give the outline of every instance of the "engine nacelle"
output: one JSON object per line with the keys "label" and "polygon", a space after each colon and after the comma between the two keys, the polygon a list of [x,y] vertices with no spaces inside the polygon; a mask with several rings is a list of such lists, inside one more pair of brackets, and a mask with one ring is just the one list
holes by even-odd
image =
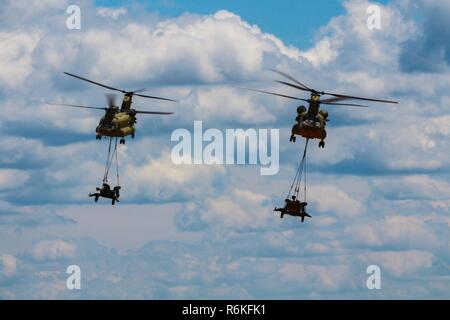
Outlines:
{"label": "engine nacelle", "polygon": [[300,106],[297,108],[297,112],[300,116],[301,115],[307,111],[306,107],[304,106]]}
{"label": "engine nacelle", "polygon": [[328,112],[329,111],[324,110],[320,110],[319,113],[323,118],[325,120],[327,119],[329,115]]}

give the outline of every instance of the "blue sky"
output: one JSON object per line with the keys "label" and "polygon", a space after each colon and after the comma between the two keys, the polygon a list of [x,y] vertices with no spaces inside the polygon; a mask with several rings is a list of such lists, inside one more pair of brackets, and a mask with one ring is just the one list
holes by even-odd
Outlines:
{"label": "blue sky", "polygon": [[[156,11],[166,16],[175,16],[188,12],[202,14],[210,14],[224,8],[236,13],[251,24],[256,24],[262,28],[267,32],[275,34],[288,44],[291,44],[303,48],[310,46],[313,40],[314,35],[318,28],[324,25],[333,17],[342,13],[344,10],[339,0],[297,1],[286,0],[278,1],[262,0],[264,1],[228,1],[224,0],[214,1],[188,0],[189,1],[158,1],[140,1],[149,10]],[[130,3],[130,1],[95,1],[98,5],[102,6],[115,7]]]}
{"label": "blue sky", "polygon": [[[448,44],[450,5],[440,1],[281,1],[78,1],[82,15],[82,30],[69,30],[65,27],[67,6],[73,2],[48,0],[31,2],[6,1],[0,12],[0,145],[0,299],[106,298],[163,299],[173,298],[204,299],[268,298],[273,299],[389,299],[448,298],[450,293],[450,182],[450,107],[450,48]],[[399,100],[399,106],[373,105],[366,110],[328,108],[330,116],[326,149],[320,149],[312,142],[308,156],[308,208],[313,218],[303,225],[294,219],[281,219],[271,210],[282,204],[295,171],[302,143],[289,144],[289,132],[295,117],[296,103],[237,89],[235,85],[299,94],[276,84],[271,68],[283,69],[316,89]],[[139,117],[137,137],[119,150],[123,186],[120,204],[112,208],[106,201],[95,204],[86,196],[100,184],[108,141],[96,141],[94,130],[100,115],[94,111],[65,109],[44,104],[47,100],[98,106],[105,105],[104,90],[63,76],[65,70],[116,86],[127,88],[151,88],[148,93],[175,98],[178,104],[135,99],[135,107],[176,111],[174,117]],[[172,131],[181,127],[192,130],[194,120],[204,120],[205,126],[224,130],[228,128],[280,129],[280,172],[274,176],[261,176],[258,166],[175,166],[170,159]],[[68,291],[65,286],[67,265],[78,264],[82,271],[82,291]],[[366,288],[366,268],[374,263],[382,269],[382,291],[371,291]],[[381,5],[382,30],[369,30],[366,25],[368,5]]]}

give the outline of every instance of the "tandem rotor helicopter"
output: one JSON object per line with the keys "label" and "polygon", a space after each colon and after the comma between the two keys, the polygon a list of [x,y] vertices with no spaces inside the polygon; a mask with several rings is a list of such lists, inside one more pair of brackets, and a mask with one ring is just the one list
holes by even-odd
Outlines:
{"label": "tandem rotor helicopter", "polygon": [[[124,94],[120,108],[115,104],[116,95],[112,94],[106,94],[108,107],[94,107],[79,105],[52,103],[47,103],[53,105],[77,108],[104,110],[105,114],[100,120],[96,130],[97,135],[95,139],[101,140],[103,136],[109,137],[109,144],[105,169],[102,183],[102,187],[96,188],[96,193],[90,193],[88,197],[94,197],[95,202],[98,202],[99,198],[103,198],[110,199],[112,205],[119,201],[121,187],[119,175],[118,140],[120,137],[120,144],[125,144],[125,137],[130,135],[134,139],[135,131],[136,117],[138,114],[159,115],[170,115],[174,113],[170,112],[150,111],[142,111],[131,108],[133,96],[168,101],[176,102],[175,100],[154,96],[144,95],[140,93],[148,90],[144,89],[133,91],[127,91],[113,87],[78,76],[70,73],[64,72],[64,74],[113,91],[117,91]],[[112,188],[108,181],[108,176],[114,161],[115,163],[117,185]],[[116,141],[113,148],[113,139]]]}
{"label": "tandem rotor helicopter", "polygon": [[[325,148],[325,139],[327,135],[326,124],[329,120],[328,110],[320,109],[320,105],[341,106],[368,108],[368,106],[359,104],[349,103],[340,103],[340,101],[351,100],[357,100],[395,104],[399,103],[395,101],[375,99],[339,94],[320,91],[310,88],[297,80],[293,77],[283,72],[273,69],[272,71],[290,80],[292,82],[280,81],[274,81],[276,82],[306,92],[310,92],[310,99],[305,99],[296,97],[262,90],[246,88],[241,88],[248,90],[257,92],[286,98],[299,101],[303,101],[308,103],[308,108],[302,105],[297,108],[297,112],[296,123],[293,127],[291,133],[290,141],[296,143],[296,136],[300,136],[309,139],[320,139],[319,147]],[[332,96],[326,99],[320,100],[323,95]]]}
{"label": "tandem rotor helicopter", "polygon": [[[326,92],[313,89],[307,86],[286,73],[274,69],[270,70],[289,80],[289,82],[276,80],[276,82],[299,90],[310,93],[310,98],[306,99],[278,93],[248,88],[241,88],[248,90],[304,102],[308,103],[308,108],[302,105],[297,108],[296,124],[292,127],[290,141],[296,143],[296,136],[300,136],[306,139],[303,155],[299,164],[294,178],[285,201],[285,205],[280,208],[275,207],[274,211],[281,213],[280,217],[282,218],[286,215],[299,217],[303,223],[306,218],[313,218],[304,209],[308,205],[307,200],[306,159],[309,140],[320,139],[319,147],[324,149],[327,135],[326,124],[329,120],[327,110],[321,109],[321,105],[340,106],[357,107],[366,108],[369,106],[353,103],[341,103],[347,100],[356,100],[394,104],[399,104],[395,101],[367,98]],[[300,201],[300,195],[302,183],[304,200]],[[331,96],[331,97],[321,100],[321,96]]]}
{"label": "tandem rotor helicopter", "polygon": [[52,103],[48,103],[51,105],[63,106],[68,107],[89,109],[104,110],[105,114],[100,120],[96,130],[97,135],[95,139],[100,140],[104,136],[112,138],[121,138],[120,144],[125,144],[125,137],[130,135],[133,139],[136,131],[135,126],[137,122],[136,117],[138,114],[157,115],[170,115],[174,112],[146,111],[135,110],[131,108],[133,96],[159,100],[176,102],[175,100],[154,96],[140,94],[140,93],[148,90],[144,89],[133,91],[127,91],[99,83],[70,73],[64,72],[67,75],[90,83],[113,91],[117,91],[124,94],[120,109],[115,103],[116,95],[114,94],[106,94],[108,105],[108,107],[94,107],[79,105]]}

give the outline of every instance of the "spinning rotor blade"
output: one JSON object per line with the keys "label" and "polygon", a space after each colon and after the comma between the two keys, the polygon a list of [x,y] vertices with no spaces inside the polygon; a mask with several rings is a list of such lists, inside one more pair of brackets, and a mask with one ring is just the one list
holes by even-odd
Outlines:
{"label": "spinning rotor blade", "polygon": [[353,104],[348,104],[336,103],[332,103],[328,102],[330,103],[322,103],[320,104],[335,106],[340,106],[357,107],[367,108],[369,107],[365,105]]}
{"label": "spinning rotor blade", "polygon": [[[305,85],[297,80],[293,77],[283,72],[279,71],[275,69],[270,70],[275,72],[284,77],[294,82],[295,84],[283,81],[275,81],[278,83],[285,85],[304,91],[310,91],[310,92],[322,95],[330,95],[336,98],[326,99],[321,102],[323,103],[340,101],[348,99],[361,100],[366,101],[386,103],[394,104],[398,104],[397,101],[378,99],[366,98],[362,97],[345,95],[326,92],[320,92],[310,88]],[[349,104],[355,106],[355,105]]]}
{"label": "spinning rotor blade", "polygon": [[344,95],[324,92],[324,93],[321,94],[330,95],[340,98],[347,99],[361,100],[366,101],[378,102],[394,104],[398,104],[398,102],[396,101],[387,100],[375,99],[361,97]]}
{"label": "spinning rotor blade", "polygon": [[323,99],[319,101],[322,103],[333,103],[345,100],[348,100],[348,98],[339,97],[335,97],[333,98]]}
{"label": "spinning rotor blade", "polygon": [[293,77],[281,71],[275,69],[271,69],[271,71],[272,71],[279,74],[280,75],[294,82],[299,85],[308,90],[313,90],[311,89],[302,83],[297,80]]}
{"label": "spinning rotor blade", "polygon": [[174,113],[172,112],[159,112],[147,111],[143,111],[135,110],[136,115],[137,114],[141,114],[158,115],[170,115]]}
{"label": "spinning rotor blade", "polygon": [[97,107],[93,107],[78,105],[67,104],[53,103],[47,103],[48,105],[59,106],[69,107],[76,108],[92,109],[101,110],[107,110],[107,108]]}
{"label": "spinning rotor blade", "polygon": [[244,87],[236,87],[242,89],[257,92],[272,95],[286,98],[296,100],[308,102],[310,100],[298,98],[291,96],[275,93],[261,90],[248,88]]}
{"label": "spinning rotor blade", "polygon": [[115,103],[117,95],[113,94],[105,94],[105,96],[107,100],[108,105],[111,109],[112,108],[116,107],[116,104]]}
{"label": "spinning rotor blade", "polygon": [[[138,94],[134,92],[131,92],[136,96],[142,97],[146,98],[162,100],[166,101],[177,102],[176,100],[154,96],[150,96],[146,95]],[[146,89],[142,90],[145,91],[145,90]],[[137,91],[140,92],[142,91]]]}
{"label": "spinning rotor blade", "polygon": [[136,90],[133,91],[134,94],[147,91],[150,89],[144,88]]}
{"label": "spinning rotor blade", "polygon": [[298,89],[304,91],[315,92],[315,91],[311,89],[307,89],[297,85],[282,81],[280,81],[276,80],[275,82],[285,85]]}
{"label": "spinning rotor blade", "polygon": [[126,93],[126,91],[121,89],[116,88],[99,83],[80,76],[75,75],[70,73],[64,72],[64,74],[71,76],[84,81],[100,86],[114,91],[118,91],[124,93]]}
{"label": "spinning rotor blade", "polygon": [[70,73],[64,72],[64,74],[68,75],[87,82],[103,87],[110,90],[121,92],[125,94],[128,94],[137,96],[147,98],[162,100],[176,102],[175,100],[160,97],[137,94],[140,92],[147,91],[147,89],[142,89],[135,91],[127,91],[99,83],[80,76],[75,75]]}

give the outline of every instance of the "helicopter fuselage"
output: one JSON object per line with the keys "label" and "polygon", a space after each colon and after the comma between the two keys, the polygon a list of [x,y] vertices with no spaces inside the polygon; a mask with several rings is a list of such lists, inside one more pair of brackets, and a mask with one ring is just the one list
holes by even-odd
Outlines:
{"label": "helicopter fuselage", "polygon": [[292,129],[292,135],[296,135],[309,139],[318,139],[323,140],[326,138],[327,134],[325,127],[322,126],[316,122],[311,122],[308,120],[303,121],[303,122],[295,124]]}
{"label": "helicopter fuselage", "polygon": [[320,111],[320,107],[319,98],[313,95],[309,103],[309,108],[307,109],[304,107],[299,107],[297,111],[298,114],[296,119],[297,123],[293,126],[292,131],[291,141],[294,140],[292,137],[299,136],[309,139],[319,139],[322,141],[327,137],[327,133],[325,128],[328,114],[325,110]]}
{"label": "helicopter fuselage", "polygon": [[127,112],[120,112],[120,111],[113,114],[106,113],[104,117],[102,117],[96,129],[96,131],[99,136],[118,137],[122,138],[126,136],[130,135],[134,138],[136,120],[135,116],[131,115]]}

